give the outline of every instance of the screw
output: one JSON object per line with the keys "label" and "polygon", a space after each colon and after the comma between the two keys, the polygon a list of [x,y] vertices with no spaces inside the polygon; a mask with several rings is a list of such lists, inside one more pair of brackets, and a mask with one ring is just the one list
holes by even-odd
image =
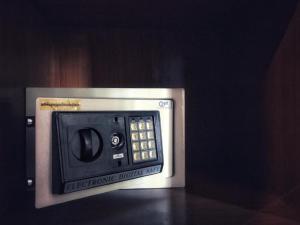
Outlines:
{"label": "screw", "polygon": [[33,119],[31,118],[27,118],[27,125],[31,126],[33,123]]}
{"label": "screw", "polygon": [[33,180],[31,179],[27,179],[27,186],[29,186],[29,187],[33,185]]}

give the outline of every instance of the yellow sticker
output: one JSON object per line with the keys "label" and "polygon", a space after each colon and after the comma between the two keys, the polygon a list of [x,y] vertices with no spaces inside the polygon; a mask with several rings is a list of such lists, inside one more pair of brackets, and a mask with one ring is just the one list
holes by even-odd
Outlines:
{"label": "yellow sticker", "polygon": [[40,109],[41,110],[54,110],[52,111],[60,110],[67,111],[65,110],[74,111],[80,110],[80,100],[78,99],[39,99]]}

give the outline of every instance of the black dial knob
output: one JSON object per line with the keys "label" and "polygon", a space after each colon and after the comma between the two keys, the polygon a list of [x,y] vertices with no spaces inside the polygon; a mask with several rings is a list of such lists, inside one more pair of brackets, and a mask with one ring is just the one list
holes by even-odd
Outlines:
{"label": "black dial knob", "polygon": [[103,144],[102,139],[100,135],[95,129],[91,128],[85,128],[78,130],[78,131],[75,135],[72,140],[72,151],[75,157],[79,160],[85,162],[90,162],[94,160],[100,156],[102,150]]}

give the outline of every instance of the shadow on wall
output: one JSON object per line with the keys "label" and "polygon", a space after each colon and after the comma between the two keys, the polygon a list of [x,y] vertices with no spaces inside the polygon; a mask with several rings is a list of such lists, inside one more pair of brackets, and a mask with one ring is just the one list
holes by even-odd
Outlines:
{"label": "shadow on wall", "polygon": [[[0,176],[2,180],[0,190],[0,209],[6,211],[6,212],[22,205],[26,199],[25,186],[25,159],[24,161],[25,153],[25,143],[24,110],[24,90],[21,88],[2,88],[0,91],[0,142]],[[16,204],[16,200],[18,200],[18,204]]]}
{"label": "shadow on wall", "polygon": [[215,25],[214,29],[199,31],[191,43],[187,53],[187,72],[188,76],[186,80],[187,92],[187,146],[189,154],[188,159],[188,187],[192,190],[207,196],[240,203],[253,205],[256,200],[260,201],[261,196],[252,194],[256,192],[267,191],[272,185],[269,177],[276,163],[270,165],[269,151],[273,151],[267,140],[269,130],[266,126],[264,101],[266,73],[276,50],[285,32],[290,19],[294,12],[296,1],[292,1],[287,4],[280,4],[252,1],[237,4],[236,9],[227,14],[227,18]]}

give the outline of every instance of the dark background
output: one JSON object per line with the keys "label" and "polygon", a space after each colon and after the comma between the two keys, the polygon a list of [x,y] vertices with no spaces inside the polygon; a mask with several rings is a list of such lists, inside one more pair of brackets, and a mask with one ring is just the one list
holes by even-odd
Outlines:
{"label": "dark background", "polygon": [[[135,204],[130,194],[108,194],[40,211],[33,210],[32,193],[25,191],[25,129],[24,125],[25,105],[25,87],[182,87],[186,89],[187,184],[186,191],[190,195],[214,199],[249,210],[258,210],[299,221],[300,201],[300,131],[300,90],[300,6],[296,0],[229,0],[143,1],[101,0],[1,0],[0,5],[0,173],[1,180],[0,197],[0,218],[8,224],[22,224],[57,223],[62,221],[50,219],[58,215],[63,218],[69,211],[76,216],[78,224],[91,224],[98,222],[96,211],[104,211],[98,204],[121,200],[119,205],[108,208],[123,213],[122,204],[131,207],[153,199],[142,193]],[[172,204],[179,205],[175,210],[198,212],[198,202],[188,203],[180,200],[182,196],[176,192],[169,198]],[[181,223],[197,223],[195,218],[186,213]],[[174,223],[171,212],[168,218]],[[82,213],[82,203],[85,207]]]}

